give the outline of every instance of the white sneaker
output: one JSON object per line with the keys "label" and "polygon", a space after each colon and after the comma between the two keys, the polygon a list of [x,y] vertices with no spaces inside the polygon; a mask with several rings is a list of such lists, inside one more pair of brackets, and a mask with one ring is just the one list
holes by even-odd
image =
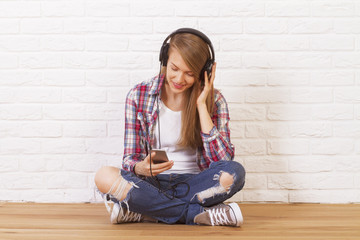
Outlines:
{"label": "white sneaker", "polygon": [[231,203],[227,205],[223,204],[216,205],[212,207],[206,209],[201,213],[195,216],[194,221],[194,223],[201,225],[224,226],[231,226],[238,227],[242,225],[243,223],[243,217],[239,206],[235,203]]}
{"label": "white sneaker", "polygon": [[110,220],[112,224],[124,223],[137,222],[142,222],[143,220],[141,214],[129,211],[128,209],[120,207],[120,204],[118,203],[114,203],[110,216]]}

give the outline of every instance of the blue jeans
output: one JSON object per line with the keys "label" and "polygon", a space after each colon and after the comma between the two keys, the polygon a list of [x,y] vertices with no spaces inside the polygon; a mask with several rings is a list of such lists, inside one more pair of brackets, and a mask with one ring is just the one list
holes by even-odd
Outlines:
{"label": "blue jeans", "polygon": [[[240,163],[233,161],[221,161],[211,163],[209,168],[197,174],[161,174],[157,176],[158,181],[148,177],[141,178],[130,172],[121,169],[121,176],[126,180],[134,184],[121,204],[127,203],[130,211],[153,217],[161,222],[170,224],[175,223],[183,223],[191,225],[194,224],[193,220],[196,215],[202,212],[204,207],[209,207],[223,202],[231,197],[243,188],[245,181],[245,171],[243,167]],[[234,181],[230,188],[226,189],[220,185],[219,179],[223,171],[233,176]]]}

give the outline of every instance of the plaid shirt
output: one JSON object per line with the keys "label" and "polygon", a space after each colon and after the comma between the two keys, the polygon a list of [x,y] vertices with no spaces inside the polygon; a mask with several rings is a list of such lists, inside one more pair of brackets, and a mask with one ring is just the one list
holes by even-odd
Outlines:
{"label": "plaid shirt", "polygon": [[[158,106],[160,97],[161,87],[164,81],[164,76],[159,77],[155,77],[148,81],[142,82],[129,91],[126,99],[125,118],[124,152],[123,161],[123,169],[129,171],[134,172],[134,167],[136,163],[143,160],[148,155],[148,143],[154,146],[154,131],[156,122],[158,115]],[[214,112],[212,120],[215,125],[208,135],[200,131],[203,143],[203,146],[197,149],[197,163],[200,170],[207,169],[211,162],[215,162],[221,160],[233,160],[234,156],[234,147],[230,141],[230,132],[228,124],[230,119],[227,104],[222,94],[216,89],[214,99],[215,99]]]}

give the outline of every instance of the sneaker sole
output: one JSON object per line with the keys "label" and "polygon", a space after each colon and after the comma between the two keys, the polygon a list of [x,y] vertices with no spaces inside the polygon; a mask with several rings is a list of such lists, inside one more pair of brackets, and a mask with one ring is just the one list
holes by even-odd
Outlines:
{"label": "sneaker sole", "polygon": [[243,218],[240,208],[237,203],[231,203],[227,206],[231,207],[236,218],[236,226],[238,227],[242,225],[243,223]]}
{"label": "sneaker sole", "polygon": [[116,224],[118,223],[117,221],[120,210],[120,208],[119,204],[114,204],[113,207],[110,218],[110,220],[112,224]]}

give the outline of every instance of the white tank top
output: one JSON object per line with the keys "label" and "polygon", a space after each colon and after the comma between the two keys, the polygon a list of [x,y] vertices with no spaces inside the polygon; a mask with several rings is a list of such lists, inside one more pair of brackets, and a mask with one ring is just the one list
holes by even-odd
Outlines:
{"label": "white tank top", "polygon": [[176,112],[170,109],[160,100],[160,110],[159,114],[160,128],[160,140],[159,137],[159,126],[158,121],[155,128],[155,146],[152,148],[160,148],[159,140],[161,144],[161,149],[166,150],[169,160],[173,160],[174,162],[173,168],[162,173],[164,174],[177,173],[179,174],[186,173],[199,173],[200,171],[198,166],[196,162],[197,157],[197,153],[196,149],[188,149],[180,148],[176,145],[180,136],[181,128],[181,111]]}

